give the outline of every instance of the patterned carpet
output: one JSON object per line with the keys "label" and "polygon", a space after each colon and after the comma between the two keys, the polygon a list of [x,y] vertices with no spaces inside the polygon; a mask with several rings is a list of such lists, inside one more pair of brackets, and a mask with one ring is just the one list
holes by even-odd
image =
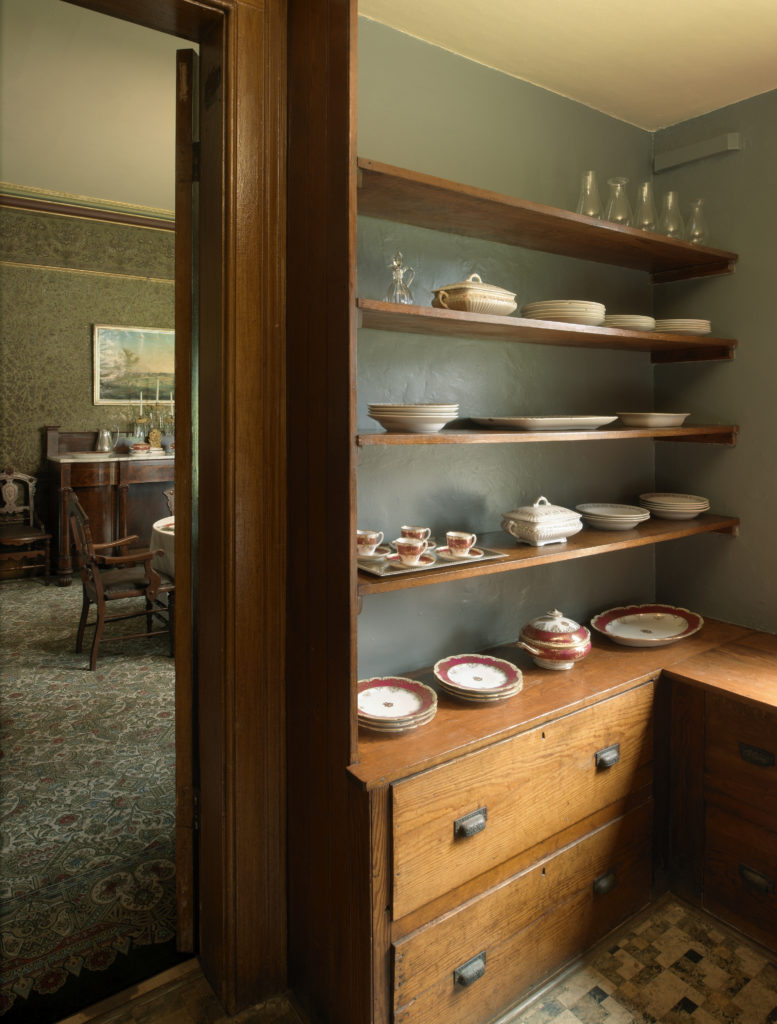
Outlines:
{"label": "patterned carpet", "polygon": [[0,1015],[7,1021],[52,1022],[178,960],[174,950],[175,919],[174,836],[174,662],[168,655],[167,638],[119,641],[103,647],[95,673],[87,671],[88,655],[73,653],[81,596],[80,584],[65,588],[29,580],[0,584],[0,722],[2,785],[0,792]]}

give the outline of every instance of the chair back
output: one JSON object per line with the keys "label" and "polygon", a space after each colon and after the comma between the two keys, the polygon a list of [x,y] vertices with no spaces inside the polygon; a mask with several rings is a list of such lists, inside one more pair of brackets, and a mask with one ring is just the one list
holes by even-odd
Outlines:
{"label": "chair back", "polygon": [[15,523],[22,523],[30,526],[34,525],[34,502],[36,487],[36,478],[20,472],[15,472],[13,468],[7,468],[0,475],[0,523],[6,524]]}
{"label": "chair back", "polygon": [[175,515],[175,491],[174,487],[163,492],[167,502],[170,515]]}
{"label": "chair back", "polygon": [[77,556],[77,562],[82,580],[85,586],[94,588],[101,593],[103,588],[98,565],[95,557],[94,544],[88,517],[82,507],[75,493],[71,492],[68,501],[68,518],[70,525],[70,529]]}

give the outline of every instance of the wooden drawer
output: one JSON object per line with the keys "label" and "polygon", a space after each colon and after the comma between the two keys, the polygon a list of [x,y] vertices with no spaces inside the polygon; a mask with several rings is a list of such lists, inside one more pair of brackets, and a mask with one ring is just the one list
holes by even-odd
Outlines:
{"label": "wooden drawer", "polygon": [[777,831],[777,714],[753,704],[709,694],[707,698],[705,764],[705,786],[708,791],[717,791],[728,795],[740,804],[750,805],[773,819]]}
{"label": "wooden drawer", "polygon": [[762,828],[736,815],[730,814],[712,804],[706,808],[706,847],[703,902],[706,908],[771,948],[777,947],[777,832]]}
{"label": "wooden drawer", "polygon": [[[652,802],[630,812],[436,921],[394,944],[394,1020],[403,1024],[439,1024],[443,1020],[465,1024],[490,1020],[497,1012],[517,1001],[524,993],[606,933],[620,921],[648,901],[650,881]],[[485,973],[466,986],[456,979],[456,970],[474,958],[477,973],[484,960]]]}
{"label": "wooden drawer", "polygon": [[[652,763],[652,716],[654,685],[649,683],[471,755],[392,785],[393,839],[393,916],[399,918],[490,868],[505,861],[650,782]],[[596,753],[618,744],[618,763],[597,767]],[[484,823],[483,829],[467,836],[467,815],[476,828]]]}

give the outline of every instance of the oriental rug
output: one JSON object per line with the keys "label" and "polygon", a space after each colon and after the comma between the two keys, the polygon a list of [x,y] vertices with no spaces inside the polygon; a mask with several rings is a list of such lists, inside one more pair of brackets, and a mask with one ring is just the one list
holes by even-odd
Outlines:
{"label": "oriental rug", "polygon": [[175,809],[174,662],[168,655],[167,637],[121,641],[104,645],[95,672],[88,672],[88,654],[73,652],[81,599],[81,587],[43,586],[38,580],[7,581],[0,585],[0,948],[0,1016],[5,1024],[22,1021],[39,1024],[55,1021],[183,959],[175,951],[174,813]]}

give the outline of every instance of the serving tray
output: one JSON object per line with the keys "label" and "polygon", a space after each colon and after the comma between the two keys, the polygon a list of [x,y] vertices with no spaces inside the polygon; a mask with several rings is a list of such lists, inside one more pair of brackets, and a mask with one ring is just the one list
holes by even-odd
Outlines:
{"label": "serving tray", "polygon": [[509,556],[504,552],[486,548],[480,548],[483,553],[482,557],[477,559],[461,559],[456,561],[450,560],[443,561],[436,558],[427,565],[406,566],[401,564],[393,564],[385,561],[377,562],[368,562],[357,558],[358,570],[380,577],[392,576],[423,572],[433,569],[453,569],[468,565],[479,564],[485,561],[505,559]]}

